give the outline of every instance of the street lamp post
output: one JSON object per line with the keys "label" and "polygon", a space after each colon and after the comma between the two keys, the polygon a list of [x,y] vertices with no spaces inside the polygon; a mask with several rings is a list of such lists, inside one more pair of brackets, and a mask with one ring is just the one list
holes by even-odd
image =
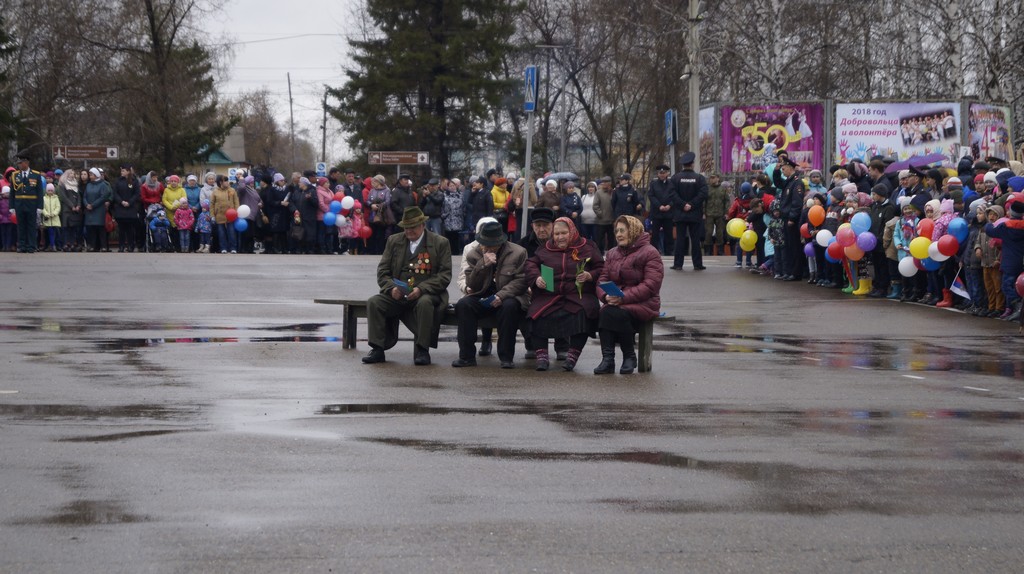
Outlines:
{"label": "street lamp post", "polygon": [[699,35],[698,25],[700,20],[699,11],[699,0],[689,0],[689,70],[690,74],[688,80],[689,102],[689,114],[690,118],[689,129],[689,142],[690,150],[699,156],[700,146],[699,119],[700,95],[699,66]]}

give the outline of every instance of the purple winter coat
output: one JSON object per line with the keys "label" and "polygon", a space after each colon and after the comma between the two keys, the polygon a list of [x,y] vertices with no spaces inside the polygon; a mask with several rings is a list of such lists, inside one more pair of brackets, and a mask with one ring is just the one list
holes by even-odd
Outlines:
{"label": "purple winter coat", "polygon": [[[596,319],[600,305],[596,296],[596,278],[600,277],[604,264],[600,251],[593,242],[580,238],[578,243],[563,250],[555,250],[551,241],[539,248],[533,257],[526,262],[527,283],[531,289],[531,304],[527,314],[532,320],[546,316],[559,309],[563,309],[574,315],[583,309],[588,319]],[[536,281],[540,274],[540,268],[542,264],[553,268],[555,284],[553,292],[536,287]],[[582,284],[582,298],[575,283],[578,266],[588,259],[585,268],[595,279]],[[574,252],[578,260],[572,258]]]}
{"label": "purple winter coat", "polygon": [[[659,251],[650,244],[650,234],[644,231],[629,248],[615,247],[607,252],[604,267],[598,283],[613,281],[624,293],[623,303],[619,306],[641,322],[656,318],[660,312],[660,291],[664,275],[664,267]],[[606,295],[598,286],[598,297],[605,302]]]}

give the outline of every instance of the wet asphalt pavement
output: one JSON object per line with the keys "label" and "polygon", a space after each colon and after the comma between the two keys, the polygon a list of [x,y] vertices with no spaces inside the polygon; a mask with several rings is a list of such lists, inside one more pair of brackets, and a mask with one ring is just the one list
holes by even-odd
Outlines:
{"label": "wet asphalt pavement", "polygon": [[704,273],[667,271],[662,307],[678,321],[657,326],[652,374],[596,377],[599,347],[591,340],[575,373],[537,372],[519,356],[517,371],[500,370],[493,356],[474,369],[451,369],[457,354],[454,328],[445,328],[431,367],[414,367],[408,331],[384,365],[363,365],[365,322],[357,351],[341,349],[340,308],[313,304],[313,298],[370,296],[377,258],[110,254],[0,254],[0,499],[0,572],[521,572],[753,572],[1018,572],[1024,562],[1024,344],[1015,325],[917,305],[854,298],[832,290],[757,277],[732,269],[732,258],[711,258]]}

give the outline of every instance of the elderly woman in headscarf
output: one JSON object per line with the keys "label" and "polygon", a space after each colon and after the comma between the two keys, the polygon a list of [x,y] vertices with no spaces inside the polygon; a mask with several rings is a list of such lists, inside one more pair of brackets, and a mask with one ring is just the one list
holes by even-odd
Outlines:
{"label": "elderly woman in headscarf", "polygon": [[532,290],[532,301],[527,314],[532,321],[532,338],[536,361],[536,371],[546,371],[550,365],[547,344],[548,339],[568,338],[570,343],[563,369],[567,371],[573,370],[589,335],[596,331],[599,303],[596,294],[596,282],[604,266],[604,260],[596,244],[581,237],[574,223],[569,218],[561,217],[554,221],[551,239],[537,250],[536,255],[527,261],[526,270],[528,283]]}
{"label": "elderly woman in headscarf", "polygon": [[86,186],[82,200],[85,211],[84,220],[87,233],[87,249],[94,252],[104,248],[106,229],[105,229],[107,209],[112,197],[112,191],[108,183],[104,180],[100,171],[94,167],[89,170],[89,182]]}
{"label": "elderly woman in headscarf", "polygon": [[[64,246],[65,251],[81,251],[84,219],[82,204],[82,195],[77,174],[74,169],[69,169],[61,175],[57,188],[57,193],[62,205],[62,215]],[[136,222],[138,218],[137,210],[134,215]]]}
{"label": "elderly woman in headscarf", "polygon": [[641,220],[633,216],[619,216],[614,223],[616,246],[608,251],[604,266],[600,274],[597,295],[604,304],[599,313],[599,336],[601,345],[602,361],[594,370],[594,374],[609,374],[615,371],[615,345],[619,346],[624,355],[619,374],[631,374],[636,367],[635,337],[643,323],[657,317],[660,311],[660,291],[664,275],[664,266],[658,251],[651,243],[649,233],[645,232]]}

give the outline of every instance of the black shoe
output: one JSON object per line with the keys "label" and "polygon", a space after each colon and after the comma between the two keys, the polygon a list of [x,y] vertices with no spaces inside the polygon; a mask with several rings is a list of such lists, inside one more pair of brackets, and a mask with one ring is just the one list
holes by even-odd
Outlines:
{"label": "black shoe", "polygon": [[631,374],[636,369],[637,363],[636,356],[635,355],[631,356],[623,357],[623,361],[619,372],[621,374]]}
{"label": "black shoe", "polygon": [[683,269],[682,268],[681,266],[680,266],[671,266],[670,269],[678,271]]}
{"label": "black shoe", "polygon": [[525,359],[529,360],[533,360],[536,358],[535,351],[530,350],[532,351],[526,351],[524,357]]}
{"label": "black shoe", "polygon": [[567,357],[567,353],[565,352],[556,352],[556,360],[559,361],[565,361]]}
{"label": "black shoe", "polygon": [[799,280],[799,278],[793,275],[786,275],[783,279],[783,281],[790,282]]}
{"label": "black shoe", "polygon": [[614,358],[603,357],[601,362],[593,371],[595,375],[608,374],[614,373],[615,365]]}
{"label": "black shoe", "polygon": [[514,369],[515,365],[513,361],[501,361],[500,364],[500,368],[505,369]]}
{"label": "black shoe", "polygon": [[492,341],[485,341],[481,343],[478,355],[482,357],[486,356],[490,356],[492,352]]}
{"label": "black shoe", "polygon": [[414,350],[414,365],[419,366],[431,365],[431,360],[428,348],[416,346]]}
{"label": "black shoe", "polygon": [[[458,368],[465,367],[473,367],[477,366],[476,360],[468,360],[460,358],[452,362],[452,367]],[[429,363],[429,356],[428,358],[428,365]]]}
{"label": "black shoe", "polygon": [[385,361],[385,354],[383,349],[375,347],[372,347],[368,354],[361,359],[364,364],[370,364],[381,363]]}
{"label": "black shoe", "polygon": [[706,267],[704,266],[695,266],[694,269],[696,271],[701,271],[706,269]]}

